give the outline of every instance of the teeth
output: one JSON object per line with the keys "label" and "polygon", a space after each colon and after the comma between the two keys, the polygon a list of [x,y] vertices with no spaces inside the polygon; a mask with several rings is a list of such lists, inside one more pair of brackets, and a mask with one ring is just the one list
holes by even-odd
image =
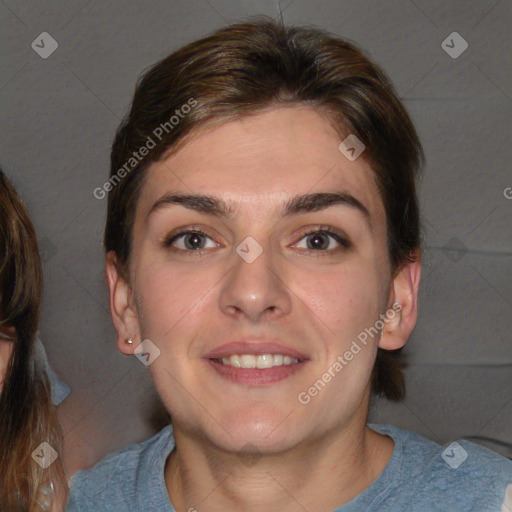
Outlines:
{"label": "teeth", "polygon": [[240,358],[238,355],[234,355],[230,357],[226,357],[222,358],[223,365],[224,364],[225,364],[240,368],[241,367],[241,363]]}
{"label": "teeth", "polygon": [[284,356],[280,354],[264,354],[260,355],[245,354],[241,355],[234,355],[222,358],[222,362],[223,364],[241,368],[256,368],[261,369],[270,368],[277,366],[295,364],[299,362],[299,360],[288,356]]}
{"label": "teeth", "polygon": [[240,363],[242,368],[255,368],[257,364],[257,360],[256,356],[252,355],[241,355],[240,358]]}

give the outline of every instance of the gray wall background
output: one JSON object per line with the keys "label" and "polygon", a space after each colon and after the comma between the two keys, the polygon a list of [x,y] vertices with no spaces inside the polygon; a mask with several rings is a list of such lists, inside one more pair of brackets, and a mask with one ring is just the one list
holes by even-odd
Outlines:
{"label": "gray wall background", "polygon": [[[39,236],[46,280],[41,332],[52,366],[74,391],[59,407],[71,469],[91,465],[110,452],[148,437],[156,431],[149,420],[155,397],[148,372],[137,359],[124,357],[116,350],[114,329],[109,314],[101,240],[107,202],[95,198],[92,191],[106,181],[109,165],[109,147],[115,130],[130,103],[137,77],[144,69],[182,45],[228,23],[241,20],[251,14],[282,15],[285,22],[316,25],[353,40],[387,71],[415,122],[429,160],[420,190],[428,249],[424,259],[419,322],[406,350],[411,364],[406,373],[409,397],[403,404],[378,403],[372,412],[371,421],[389,422],[443,443],[465,436],[489,437],[504,444],[485,444],[510,457],[512,438],[512,132],[512,4],[510,0],[393,1],[219,0],[152,0],[147,2],[84,0],[52,1],[2,0],[0,4],[1,28],[0,104],[1,132],[0,164],[16,185],[32,216]],[[462,49],[460,40],[446,38],[455,31],[468,42],[468,48],[455,59],[444,50],[448,44],[452,53]],[[51,41],[40,33],[47,32],[59,44],[55,52],[43,59],[32,47],[33,40],[43,54],[51,49]]]}

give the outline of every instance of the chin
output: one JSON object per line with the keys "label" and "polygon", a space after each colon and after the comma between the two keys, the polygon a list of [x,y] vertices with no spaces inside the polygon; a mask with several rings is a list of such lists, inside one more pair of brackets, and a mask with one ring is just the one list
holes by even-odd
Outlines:
{"label": "chin", "polygon": [[293,416],[290,410],[282,411],[262,405],[258,407],[247,407],[222,414],[222,427],[216,426],[218,446],[231,451],[238,451],[246,445],[251,444],[262,450],[277,451],[287,448],[290,442],[292,432],[290,420]]}

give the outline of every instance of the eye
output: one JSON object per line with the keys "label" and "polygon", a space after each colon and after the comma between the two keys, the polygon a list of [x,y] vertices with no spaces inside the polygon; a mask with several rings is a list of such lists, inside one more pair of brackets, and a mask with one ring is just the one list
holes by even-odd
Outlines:
{"label": "eye", "polygon": [[336,247],[332,247],[333,243],[347,249],[351,247],[351,245],[347,238],[340,232],[334,228],[327,226],[319,228],[307,231],[301,235],[301,240],[305,239],[305,247],[300,247],[298,244],[297,247],[311,251],[322,252],[329,252],[331,253],[336,251]]}
{"label": "eye", "polygon": [[[343,233],[329,226],[323,226],[318,228],[306,231],[301,234],[300,239],[305,241],[305,247],[301,247],[298,244],[294,246],[308,251],[333,253],[342,248],[347,249],[351,247],[351,244]],[[164,247],[177,252],[192,253],[196,252],[199,254],[205,250],[220,247],[207,233],[197,228],[189,228],[180,231],[169,236],[163,243]],[[338,247],[331,247],[338,243]],[[211,245],[207,245],[209,239]]]}
{"label": "eye", "polygon": [[[218,247],[218,244],[211,239],[206,233],[198,229],[190,229],[188,230],[184,230],[177,233],[165,240],[164,245],[172,250],[189,252],[192,251],[200,251],[205,249]],[[212,243],[209,247],[205,247],[205,239],[209,239]]]}

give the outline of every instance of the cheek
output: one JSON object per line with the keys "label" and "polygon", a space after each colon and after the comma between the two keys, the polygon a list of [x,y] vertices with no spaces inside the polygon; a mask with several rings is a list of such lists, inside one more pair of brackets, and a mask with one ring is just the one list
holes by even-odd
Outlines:
{"label": "cheek", "polygon": [[302,299],[313,313],[322,320],[325,325],[336,337],[337,343],[342,344],[348,342],[356,336],[367,327],[374,324],[381,312],[379,306],[381,301],[380,296],[382,286],[374,267],[358,264],[352,264],[321,274],[312,275],[312,279],[302,279],[301,293]]}
{"label": "cheek", "polygon": [[140,271],[137,276],[137,294],[140,310],[141,329],[148,337],[153,336],[158,340],[193,308],[201,296],[204,283],[200,283],[196,273],[184,273],[168,265],[151,264],[146,266],[144,270]]}
{"label": "cheek", "polygon": [[179,362],[184,359],[196,358],[199,349],[196,342],[206,337],[214,321],[218,316],[216,294],[223,274],[210,267],[201,268],[201,261],[195,266],[190,264],[184,265],[171,265],[167,262],[154,261],[148,265],[140,266],[141,270],[137,276],[137,293],[140,331],[142,337],[150,339],[161,348],[162,360],[180,373],[187,370]]}

